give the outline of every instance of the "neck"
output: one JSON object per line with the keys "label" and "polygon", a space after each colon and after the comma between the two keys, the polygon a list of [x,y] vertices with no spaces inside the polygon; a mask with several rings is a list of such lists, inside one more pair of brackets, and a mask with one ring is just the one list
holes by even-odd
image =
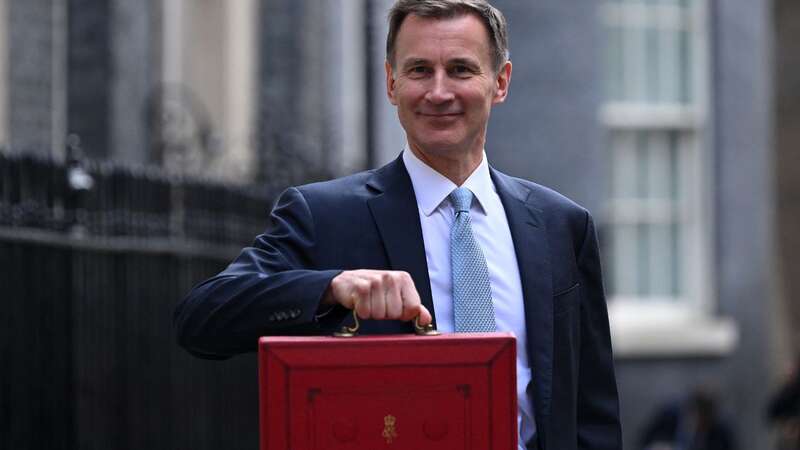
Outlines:
{"label": "neck", "polygon": [[410,149],[415,156],[427,165],[450,180],[458,186],[461,186],[466,180],[477,168],[481,164],[483,157],[483,148],[473,151],[465,153],[457,152],[427,152],[422,150],[413,144],[409,144]]}

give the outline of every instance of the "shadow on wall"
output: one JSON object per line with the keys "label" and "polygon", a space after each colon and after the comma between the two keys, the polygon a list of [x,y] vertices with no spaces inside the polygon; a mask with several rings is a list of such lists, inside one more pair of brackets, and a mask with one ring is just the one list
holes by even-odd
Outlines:
{"label": "shadow on wall", "polygon": [[722,417],[717,408],[717,397],[710,389],[698,387],[694,389],[684,398],[668,402],[658,408],[640,433],[638,450],[733,450],[737,448],[734,433],[729,425],[729,421]]}
{"label": "shadow on wall", "polygon": [[777,450],[800,450],[800,355],[798,355],[794,363],[787,373],[784,383],[771,397],[767,406],[767,418],[770,424],[776,428],[777,434]]}

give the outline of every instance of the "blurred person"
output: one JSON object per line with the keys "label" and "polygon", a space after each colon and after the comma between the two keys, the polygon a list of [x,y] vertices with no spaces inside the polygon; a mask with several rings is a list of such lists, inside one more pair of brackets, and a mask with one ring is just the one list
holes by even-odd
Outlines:
{"label": "blurred person", "polygon": [[800,450],[800,354],[795,361],[787,372],[785,381],[769,400],[767,408],[767,418],[770,423],[778,427],[778,449],[783,450]]}
{"label": "blurred person", "polygon": [[639,446],[640,450],[736,450],[735,441],[733,433],[717,412],[717,403],[714,395],[709,391],[701,389],[696,389],[683,401],[673,402],[662,407],[657,411],[645,428],[640,438]]}
{"label": "blurred person", "polygon": [[197,357],[221,358],[256,350],[258,338],[264,335],[326,334],[338,329],[352,309],[364,320],[360,331],[367,333],[408,333],[413,327],[408,321],[418,316],[421,325],[433,323],[442,332],[509,331],[517,337],[518,449],[563,450],[583,449],[614,450],[622,448],[618,404],[606,305],[594,225],[588,211],[550,189],[502,173],[489,166],[484,148],[490,111],[508,96],[513,64],[508,59],[506,19],[485,0],[397,0],[390,12],[385,69],[388,100],[395,106],[407,139],[400,157],[383,167],[336,180],[289,188],[277,199],[266,230],[220,274],[196,286],[176,309],[174,318],[179,343]]}

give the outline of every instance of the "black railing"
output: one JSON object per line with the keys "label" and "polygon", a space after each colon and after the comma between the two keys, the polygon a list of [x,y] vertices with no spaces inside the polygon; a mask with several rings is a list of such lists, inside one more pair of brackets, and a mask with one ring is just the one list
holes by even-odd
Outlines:
{"label": "black railing", "polygon": [[192,285],[221,270],[241,246],[248,245],[264,225],[274,192],[177,178],[153,169],[132,169],[110,164],[63,164],[26,155],[0,154],[0,359],[5,367],[0,372],[0,449],[254,449],[258,447],[256,356],[247,354],[225,362],[201,361],[190,356],[175,344],[171,322],[173,307]]}
{"label": "black railing", "polygon": [[95,238],[122,236],[126,237],[159,238],[194,241],[219,245],[238,245],[252,238],[262,227],[274,193],[250,187],[233,186],[196,179],[189,180],[151,168],[134,169],[108,163],[59,164],[50,160],[30,155],[11,155],[0,153],[0,226],[29,228],[61,232],[78,230]]}

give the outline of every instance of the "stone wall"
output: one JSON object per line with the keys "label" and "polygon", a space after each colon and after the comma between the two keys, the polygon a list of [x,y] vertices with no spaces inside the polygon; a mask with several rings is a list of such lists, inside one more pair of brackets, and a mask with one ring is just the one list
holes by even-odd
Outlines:
{"label": "stone wall", "polygon": [[66,29],[64,3],[57,0],[9,0],[8,7],[9,62],[8,79],[8,101],[9,109],[8,126],[11,147],[20,150],[43,154],[58,153],[62,147],[66,117],[63,100],[66,76],[63,65],[63,45]]}

